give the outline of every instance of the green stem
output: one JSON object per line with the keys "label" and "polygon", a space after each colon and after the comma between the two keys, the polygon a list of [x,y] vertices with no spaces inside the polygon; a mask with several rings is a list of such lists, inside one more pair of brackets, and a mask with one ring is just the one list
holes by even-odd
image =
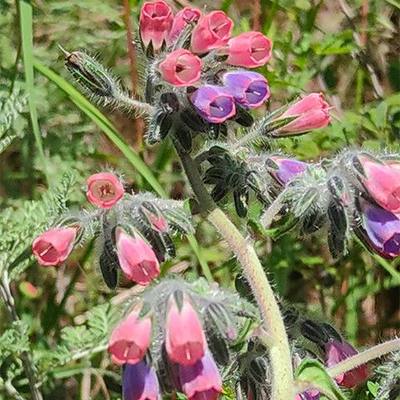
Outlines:
{"label": "green stem", "polygon": [[269,346],[269,351],[272,373],[272,400],[292,400],[295,393],[293,377],[292,363],[289,344],[280,310],[263,268],[252,245],[243,237],[236,227],[229,219],[216,205],[203,184],[197,167],[191,156],[180,148],[179,143],[174,144],[193,190],[201,206],[204,213],[208,214],[207,217],[230,247],[242,266],[244,274],[250,285],[263,319],[263,327],[268,336],[265,341]]}
{"label": "green stem", "polygon": [[400,339],[393,339],[395,340],[388,341],[370,348],[364,351],[346,359],[335,365],[331,367],[327,370],[329,374],[333,378],[341,374],[352,370],[370,361],[392,352],[400,351]]}

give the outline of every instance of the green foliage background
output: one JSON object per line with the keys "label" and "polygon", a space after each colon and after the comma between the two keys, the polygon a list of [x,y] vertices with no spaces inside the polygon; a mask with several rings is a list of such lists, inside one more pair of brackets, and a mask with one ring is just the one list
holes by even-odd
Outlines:
{"label": "green foliage background", "polygon": [[[65,267],[57,269],[41,268],[30,257],[29,248],[32,241],[66,207],[78,207],[85,204],[82,188],[87,176],[108,166],[123,172],[135,190],[151,190],[173,198],[188,198],[183,177],[169,142],[147,149],[141,143],[142,124],[121,115],[111,115],[93,106],[71,86],[58,45],[70,50],[83,49],[97,55],[132,90],[122,1],[112,0],[39,0],[31,2],[0,0],[0,206],[0,272],[3,284],[9,282],[19,318],[9,318],[5,307],[0,307],[0,398],[15,398],[15,389],[29,399],[27,380],[22,372],[21,355],[25,350],[31,354],[40,377],[45,399],[120,399],[120,376],[104,351],[108,333],[127,303],[121,293],[110,293],[103,284],[94,261],[92,243],[77,251]],[[278,143],[286,150],[305,160],[314,160],[340,151],[347,146],[365,146],[376,149],[392,148],[399,151],[400,127],[400,74],[399,45],[400,5],[398,0],[263,0],[175,1],[176,6],[190,4],[224,9],[235,21],[235,33],[250,29],[261,30],[274,40],[274,58],[263,70],[272,88],[271,109],[303,92],[324,91],[333,107],[334,121],[329,128],[292,140],[283,140]],[[258,252],[279,295],[311,315],[334,322],[347,338],[361,346],[395,336],[400,324],[400,276],[398,260],[391,263],[367,253],[355,242],[345,258],[333,263],[323,239],[316,237],[301,240],[293,236],[265,239],[255,234]],[[199,247],[193,239],[179,243],[176,263],[184,263],[188,277],[204,275],[227,287],[235,287],[239,269],[229,252],[206,223],[199,221],[196,236]],[[373,399],[377,383],[372,382],[358,394],[360,399]],[[137,28],[138,1],[130,1],[133,30]],[[28,290],[31,282],[38,291]],[[256,227],[256,219],[248,222]]]}

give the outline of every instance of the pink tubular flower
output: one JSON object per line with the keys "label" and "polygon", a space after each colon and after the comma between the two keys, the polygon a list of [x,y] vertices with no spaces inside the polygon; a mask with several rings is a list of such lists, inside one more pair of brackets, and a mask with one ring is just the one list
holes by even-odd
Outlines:
{"label": "pink tubular flower", "polygon": [[207,121],[213,123],[222,123],[236,114],[235,102],[233,96],[223,87],[211,85],[204,85],[195,91],[190,100],[198,113]]}
{"label": "pink tubular flower", "polygon": [[179,49],[168,54],[164,61],[160,62],[159,69],[163,79],[174,86],[189,86],[199,81],[201,72],[202,64],[201,59],[187,50],[183,49]]}
{"label": "pink tubular flower", "polygon": [[140,237],[133,237],[129,235],[121,228],[117,228],[116,235],[117,252],[120,265],[126,276],[131,280],[141,285],[147,285],[160,274],[160,268],[158,260],[152,248],[145,240]]}
{"label": "pink tubular flower", "polygon": [[202,13],[199,9],[191,7],[185,7],[176,14],[170,31],[167,38],[167,44],[173,44],[177,40],[187,25],[191,23],[196,23],[201,17]]}
{"label": "pink tubular flower", "polygon": [[151,339],[151,332],[152,326],[151,319],[148,315],[143,318],[139,318],[140,308],[135,308],[127,317],[116,326],[111,335],[108,346],[108,350],[112,356],[112,360],[117,364],[121,365],[126,363],[131,364],[135,364],[141,361],[145,355],[149,347]]}
{"label": "pink tubular flower", "polygon": [[130,364],[125,365],[123,369],[123,377],[122,381],[123,395],[124,400],[161,400],[159,384],[155,369],[147,364],[144,360],[134,365]]}
{"label": "pink tubular flower", "polygon": [[206,350],[207,344],[204,332],[199,318],[197,313],[194,309],[188,297],[185,294],[181,305],[177,304],[174,296],[171,296],[168,303],[168,308],[166,322],[166,349],[169,359],[174,362],[184,365],[192,365],[198,361],[204,354]]}
{"label": "pink tubular flower", "polygon": [[201,17],[198,23],[193,30],[191,40],[191,48],[194,53],[200,53],[200,54],[208,52],[213,49],[218,48],[226,44],[229,40],[233,27],[233,21],[222,11],[213,11]]}
{"label": "pink tubular flower", "polygon": [[211,353],[207,350],[202,358],[194,364],[189,366],[185,365],[179,365],[179,376],[182,389],[188,398],[190,400],[217,400],[222,390],[222,381],[217,367]]}
{"label": "pink tubular flower", "polygon": [[43,233],[34,240],[32,246],[32,250],[39,264],[45,266],[55,266],[60,264],[65,261],[73,249],[74,244],[77,232],[77,228],[73,227],[66,228],[53,228]]}
{"label": "pink tubular flower", "polygon": [[363,168],[364,176],[362,179],[362,183],[372,198],[383,208],[394,213],[400,213],[400,163],[396,162],[386,163],[379,163],[366,156],[359,156],[358,159]]}
{"label": "pink tubular flower", "polygon": [[145,2],[141,9],[139,25],[140,36],[145,47],[151,42],[154,50],[156,51],[161,48],[169,33],[173,22],[173,14],[171,9],[167,3],[163,1],[156,1],[152,2]]}
{"label": "pink tubular flower", "polygon": [[118,177],[111,173],[107,172],[102,172],[90,176],[87,180],[87,190],[86,194],[88,201],[92,204],[104,209],[110,208],[123,197],[124,193],[124,188]]}
{"label": "pink tubular flower", "polygon": [[[349,343],[345,342],[341,342],[334,340],[330,340],[325,344],[326,360],[326,365],[330,367],[337,364],[342,361],[358,353]],[[352,370],[341,374],[335,377],[336,382],[340,385],[348,388],[352,388],[356,386],[365,381],[368,377],[368,370],[367,365],[362,365]]]}
{"label": "pink tubular flower", "polygon": [[297,117],[280,129],[281,132],[294,133],[302,133],[310,130],[322,128],[328,125],[330,121],[329,104],[324,99],[323,95],[318,93],[313,93],[306,96],[288,108],[284,114],[279,118],[293,117]]}
{"label": "pink tubular flower", "polygon": [[256,68],[265,65],[271,57],[272,53],[272,41],[268,38],[259,32],[251,31],[241,34],[229,40],[228,45],[228,54],[227,63],[236,66],[240,66],[248,68]]}

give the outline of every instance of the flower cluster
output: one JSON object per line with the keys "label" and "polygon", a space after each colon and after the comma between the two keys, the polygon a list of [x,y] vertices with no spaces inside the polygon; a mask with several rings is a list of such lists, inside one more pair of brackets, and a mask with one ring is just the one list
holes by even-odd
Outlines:
{"label": "flower cluster", "polygon": [[119,177],[110,172],[101,172],[88,177],[86,196],[89,202],[98,209],[91,211],[84,211],[78,214],[63,215],[54,227],[41,234],[33,241],[32,250],[39,264],[46,266],[56,266],[64,263],[74,248],[89,236],[96,236],[99,243],[100,253],[99,262],[105,282],[110,288],[115,288],[118,282],[118,270],[121,269],[127,279],[141,285],[147,285],[160,274],[160,263],[169,257],[173,257],[175,252],[173,243],[170,235],[175,231],[186,233],[191,232],[190,219],[182,207],[181,203],[170,200],[160,200],[149,194],[140,194],[136,195],[125,192],[123,183]]}
{"label": "flower cluster", "polygon": [[[224,293],[216,288],[211,288],[201,281],[194,286],[175,280],[166,280],[147,290],[140,301],[135,303],[132,310],[115,328],[110,337],[108,349],[114,362],[119,365],[123,365],[123,386],[124,398],[132,400],[147,399],[159,399],[162,386],[165,391],[181,391],[190,399],[217,399],[222,391],[222,380],[213,353],[219,353],[214,347],[214,340],[212,334],[206,338],[206,332],[218,332],[223,343],[234,340],[238,316],[234,315],[243,302],[231,294]],[[158,364],[159,375],[154,366]],[[166,378],[162,372],[168,371]],[[218,347],[221,346],[221,341],[217,341]]]}
{"label": "flower cluster", "polygon": [[[197,112],[204,120],[213,124],[220,124],[237,115],[237,107],[254,108],[263,104],[269,97],[268,81],[260,74],[243,70],[226,71],[226,66],[256,68],[266,64],[271,57],[272,41],[259,32],[247,32],[232,38],[233,22],[223,11],[213,11],[204,15],[198,8],[186,7],[174,16],[169,6],[163,1],[145,2],[141,10],[140,21],[140,35],[146,54],[161,53],[155,62],[156,78],[160,77],[162,82],[167,83],[176,88],[186,88],[178,93],[182,104],[189,101]],[[167,52],[163,53],[164,48]]]}
{"label": "flower cluster", "polygon": [[367,248],[389,259],[400,256],[400,219],[397,180],[400,176],[400,161],[390,155],[377,156],[365,151],[348,151],[331,160],[318,163],[307,163],[279,154],[255,155],[250,162],[263,184],[259,187],[267,201],[273,202],[267,209],[262,220],[266,228],[270,226],[275,216],[286,208],[285,216],[291,218],[292,222],[289,226],[297,225],[303,235],[313,233],[328,225],[328,243],[333,257],[337,258],[346,252],[346,245],[350,232],[354,233]]}

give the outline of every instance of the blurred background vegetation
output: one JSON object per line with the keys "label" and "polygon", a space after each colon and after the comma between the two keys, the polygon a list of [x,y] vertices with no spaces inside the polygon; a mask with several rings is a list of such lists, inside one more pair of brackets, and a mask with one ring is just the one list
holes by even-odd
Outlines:
{"label": "blurred background vegetation", "polygon": [[[13,389],[28,393],[27,380],[21,372],[20,356],[28,352],[37,367],[46,399],[116,399],[120,397],[119,371],[110,367],[108,355],[104,351],[107,332],[118,316],[115,305],[124,303],[124,293],[111,293],[103,283],[94,259],[91,244],[77,252],[64,268],[54,269],[40,268],[28,255],[32,240],[63,208],[86,205],[82,189],[87,176],[108,166],[122,172],[134,190],[154,190],[173,198],[188,198],[184,179],[172,148],[168,142],[149,148],[143,145],[143,121],[91,107],[73,87],[64,66],[59,44],[68,50],[83,49],[95,55],[119,77],[130,91],[140,92],[141,60],[135,60],[127,42],[127,28],[136,31],[140,2],[124,0],[36,0],[31,2],[0,0],[0,191],[0,269],[5,287],[9,285],[14,298],[16,314],[9,319],[4,306],[0,310],[0,398],[16,398]],[[260,30],[274,41],[274,58],[262,71],[268,78],[272,92],[269,108],[273,108],[304,92],[323,91],[333,108],[334,121],[329,128],[295,139],[278,141],[284,150],[304,160],[316,160],[352,146],[399,150],[400,128],[400,4],[398,0],[231,0],[195,1],[177,0],[172,2],[177,8],[187,5],[224,9],[235,22],[235,33],[251,29]],[[302,240],[292,235],[266,240],[255,233],[254,237],[262,261],[280,296],[310,315],[333,322],[350,341],[361,346],[394,336],[400,327],[400,261],[389,262],[368,253],[354,241],[346,258],[332,262],[326,244],[319,236]],[[179,242],[177,259],[164,267],[182,267],[190,278],[205,275],[226,287],[243,287],[235,260],[207,223],[199,221],[196,236],[200,246],[195,253],[187,241]]]}

